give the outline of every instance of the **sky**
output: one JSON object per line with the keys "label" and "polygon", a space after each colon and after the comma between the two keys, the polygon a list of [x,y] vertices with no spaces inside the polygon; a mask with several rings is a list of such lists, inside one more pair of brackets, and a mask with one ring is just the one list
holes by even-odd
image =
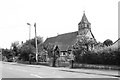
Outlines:
{"label": "sky", "polygon": [[113,42],[117,40],[118,38],[118,1],[120,0],[0,0],[0,45],[1,48],[10,48],[11,43],[15,41],[22,41],[24,42],[29,39],[29,25],[26,24],[29,23],[31,24],[31,38],[34,38],[35,36],[34,32],[35,34],[34,24],[36,21],[37,35],[38,36],[40,36],[44,38],[44,40],[49,37],[56,36],[59,34],[65,34],[63,33],[73,32],[78,30],[78,23],[80,22],[83,15],[83,11],[85,11],[85,13],[89,22],[91,23],[91,29],[97,41],[103,42],[104,41],[107,39],[111,39]]}

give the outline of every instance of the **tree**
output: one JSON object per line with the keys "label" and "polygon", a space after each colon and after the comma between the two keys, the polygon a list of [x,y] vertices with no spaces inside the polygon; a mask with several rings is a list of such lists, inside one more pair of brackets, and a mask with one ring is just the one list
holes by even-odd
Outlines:
{"label": "tree", "polygon": [[29,61],[29,55],[31,54],[35,56],[35,47],[31,46],[33,45],[28,45],[24,44],[20,49],[20,57],[18,57],[24,61]]}
{"label": "tree", "polygon": [[12,50],[10,49],[2,49],[2,58],[4,61],[5,57],[8,61],[10,58],[13,58]]}
{"label": "tree", "polygon": [[109,39],[106,40],[102,43],[106,46],[109,46],[113,44],[113,41]]}
{"label": "tree", "polygon": [[102,42],[97,42],[99,43],[95,44],[95,48],[94,51],[97,51],[95,52],[100,51],[104,48],[104,46]]}
{"label": "tree", "polygon": [[[29,40],[27,40],[25,44],[27,45],[30,44],[35,47],[36,47],[35,38]],[[40,44],[44,43],[43,42],[43,37],[37,36],[37,45]]]}
{"label": "tree", "polygon": [[82,36],[81,36],[78,41],[77,41],[75,45],[73,45],[73,52],[75,56],[75,60],[76,62],[80,62],[81,61],[82,63],[82,56],[86,54],[90,51],[92,51],[88,49],[90,49],[90,46],[91,48],[94,43],[95,45],[95,41],[94,40],[89,38],[90,37]]}
{"label": "tree", "polygon": [[89,47],[93,47],[91,46],[96,43],[95,42],[94,40],[90,38],[85,36],[81,36],[74,46],[73,47],[73,48],[84,49],[82,50],[86,51],[84,50],[89,51]]}
{"label": "tree", "polygon": [[[28,40],[24,43],[22,45],[20,49],[20,59],[24,60],[25,61],[32,61],[30,60],[29,60],[29,56],[31,53],[32,57],[32,59],[33,57],[35,61],[35,47],[36,49],[35,42],[35,38]],[[43,42],[43,38],[39,36],[37,38],[37,44],[39,45],[38,48],[38,49],[41,48],[42,45],[41,45]]]}
{"label": "tree", "polygon": [[19,46],[19,41],[16,41],[12,43],[11,44],[12,51],[14,55],[12,56],[17,56],[19,52],[18,52],[20,45]]}

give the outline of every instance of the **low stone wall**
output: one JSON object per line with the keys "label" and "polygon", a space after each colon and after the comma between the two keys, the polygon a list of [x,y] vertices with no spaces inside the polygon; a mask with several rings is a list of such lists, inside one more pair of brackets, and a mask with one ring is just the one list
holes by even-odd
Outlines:
{"label": "low stone wall", "polygon": [[120,70],[120,67],[116,66],[108,65],[100,65],[88,64],[82,64],[74,63],[74,68],[82,68],[95,69],[105,69],[116,70]]}
{"label": "low stone wall", "polygon": [[[98,65],[90,64],[86,64],[74,63],[73,66],[73,68],[81,68],[94,69],[102,69],[115,70],[120,70],[120,67],[118,66],[116,66],[112,65],[114,66],[108,65]],[[63,61],[57,61],[56,63],[56,67],[69,67],[69,69],[71,65],[70,62],[66,61],[67,62]],[[50,62],[38,62],[38,64],[37,64],[34,62],[30,63],[33,65],[39,65],[50,66]],[[26,64],[30,64],[29,63],[28,61],[18,61],[18,63]]]}
{"label": "low stone wall", "polygon": [[70,63],[68,62],[60,61],[62,62],[58,62],[57,65],[59,67],[69,67],[70,65]]}

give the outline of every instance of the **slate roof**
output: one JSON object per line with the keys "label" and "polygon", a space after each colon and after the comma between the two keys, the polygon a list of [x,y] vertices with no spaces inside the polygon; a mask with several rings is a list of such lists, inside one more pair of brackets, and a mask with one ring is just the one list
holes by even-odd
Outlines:
{"label": "slate roof", "polygon": [[50,43],[57,45],[59,46],[57,47],[59,47],[61,51],[65,51],[75,43],[77,39],[78,32],[77,31],[75,32],[67,33],[59,35],[55,37],[51,37],[46,39],[44,43],[45,45],[48,44],[52,44]]}
{"label": "slate roof", "polygon": [[[54,44],[54,45],[57,45],[61,51],[65,51],[71,48],[73,44],[74,45],[76,43],[79,38],[78,38],[78,31],[75,31],[75,32],[65,33],[65,34],[60,34],[60,35],[53,37],[47,38],[44,43],[46,46],[47,44]],[[93,34],[91,33],[92,36],[93,36],[94,39],[94,37]],[[91,32],[91,31],[90,31]],[[95,40],[95,39],[94,40]]]}
{"label": "slate roof", "polygon": [[112,44],[112,45],[107,47],[107,49],[112,48],[110,49],[115,49],[120,48],[120,37],[119,39]]}
{"label": "slate roof", "polygon": [[103,47],[105,48],[100,49],[100,51],[104,50],[108,50],[111,49],[112,50],[120,48],[120,37],[119,39],[115,41],[112,45],[108,46]]}

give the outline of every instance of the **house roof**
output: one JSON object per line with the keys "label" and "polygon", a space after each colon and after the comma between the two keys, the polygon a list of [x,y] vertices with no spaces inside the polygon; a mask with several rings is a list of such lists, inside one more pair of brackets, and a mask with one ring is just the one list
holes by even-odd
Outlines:
{"label": "house roof", "polygon": [[111,46],[109,46],[107,47],[113,49],[120,48],[120,37],[118,40],[114,42]]}
{"label": "house roof", "polygon": [[108,46],[103,47],[105,48],[100,49],[100,52],[102,50],[106,50],[111,49],[112,50],[120,48],[120,37],[119,39],[115,41],[112,45]]}
{"label": "house roof", "polygon": [[51,37],[46,39],[44,43],[46,46],[46,44],[55,43],[57,35],[56,37]]}
{"label": "house roof", "polygon": [[[75,32],[65,33],[65,34],[60,34],[61,35],[55,36],[55,37],[51,37],[46,39],[44,43],[46,46],[47,44],[54,44],[54,45],[57,45],[61,51],[65,51],[69,49],[72,47],[72,45],[74,45],[80,37],[78,37],[78,31],[75,31]],[[92,37],[94,38],[93,34],[91,33]],[[91,31],[90,32],[91,32]],[[95,40],[95,39],[94,40]]]}
{"label": "house roof", "polygon": [[55,37],[51,37],[46,39],[44,43],[45,45],[48,44],[52,44],[57,45],[60,49],[61,51],[65,51],[76,42],[77,38],[78,31],[77,33],[77,31],[75,32],[67,33],[59,35]]}

